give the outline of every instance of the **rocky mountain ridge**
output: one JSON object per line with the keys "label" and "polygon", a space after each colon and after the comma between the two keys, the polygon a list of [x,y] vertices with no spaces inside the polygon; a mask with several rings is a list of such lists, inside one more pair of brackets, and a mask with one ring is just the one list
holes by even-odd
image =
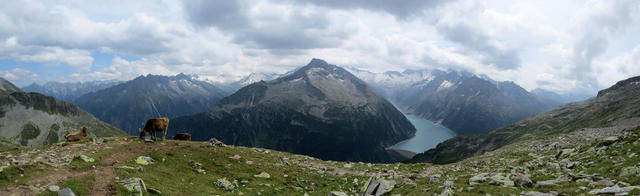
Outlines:
{"label": "rocky mountain ridge", "polygon": [[5,78],[0,78],[0,93],[9,94],[14,92],[18,92],[22,91],[22,90],[10,82],[4,79]]}
{"label": "rocky mountain ridge", "polygon": [[0,78],[3,88],[0,92],[0,138],[6,142],[29,146],[37,146],[55,143],[64,139],[64,135],[74,131],[78,131],[85,125],[88,129],[90,135],[103,137],[125,135],[122,131],[110,125],[99,120],[79,107],[73,104],[58,100],[53,97],[40,94],[24,92],[4,79]]}
{"label": "rocky mountain ridge", "polygon": [[179,74],[175,76],[160,76],[154,75],[140,76],[133,80],[129,81],[98,91],[86,94],[76,99],[77,104],[100,119],[126,131],[128,134],[137,135],[137,129],[143,127],[146,120],[150,118],[165,117],[173,118],[174,117],[193,114],[203,111],[228,94],[226,92],[209,83],[197,80],[188,75],[183,74]]}
{"label": "rocky mountain ridge", "polygon": [[173,119],[169,130],[192,133],[194,139],[203,140],[215,137],[226,143],[237,145],[262,147],[309,155],[326,159],[339,160],[389,161],[394,159],[383,149],[413,135],[415,129],[410,123],[394,106],[371,90],[365,83],[345,70],[318,59],[313,59],[309,64],[293,73],[271,81],[254,83],[221,100],[205,113]]}

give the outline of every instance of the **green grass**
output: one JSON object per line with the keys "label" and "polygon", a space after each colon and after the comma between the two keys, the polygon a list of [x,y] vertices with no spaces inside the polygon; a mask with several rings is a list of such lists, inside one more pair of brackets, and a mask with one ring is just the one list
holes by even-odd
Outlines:
{"label": "green grass", "polygon": [[[166,195],[209,195],[213,194],[236,195],[241,192],[247,195],[255,195],[259,192],[263,195],[275,195],[290,194],[301,195],[305,192],[327,193],[331,191],[338,191],[341,185],[344,192],[350,189],[357,190],[361,187],[352,184],[354,178],[358,178],[361,183],[367,178],[348,175],[336,176],[325,174],[320,174],[295,165],[279,167],[275,164],[285,164],[282,157],[287,156],[292,158],[292,154],[273,151],[267,154],[258,152],[251,148],[229,147],[207,147],[200,143],[187,143],[171,141],[165,145],[182,145],[172,147],[171,151],[156,150],[143,154],[156,160],[155,164],[144,166],[144,172],[128,170],[119,170],[118,175],[121,179],[132,177],[142,178],[147,186],[161,191]],[[226,191],[213,184],[220,178],[227,178],[230,182],[237,182],[237,187],[232,191]],[[207,173],[202,175],[188,164],[188,160],[193,160],[202,164]],[[268,172],[272,178],[266,179],[253,177],[261,172]],[[131,160],[119,165],[136,166],[135,161]],[[237,160],[228,158],[237,154],[243,158]],[[124,187],[118,186],[119,193],[124,193]],[[246,160],[254,161],[252,165],[246,164]],[[135,144],[139,145],[159,145],[157,144]],[[245,184],[240,182],[244,180],[249,182]],[[285,173],[289,176],[284,177]]]}
{"label": "green grass", "polygon": [[[86,162],[79,158],[79,156],[74,157],[69,165],[69,168],[77,170],[86,170],[91,168],[91,167],[100,163],[102,157],[105,156],[121,151],[130,146],[130,144],[124,144],[126,145],[121,145],[116,147],[104,150],[101,151],[94,154],[84,154],[94,159],[94,162]],[[85,138],[84,138],[79,141],[73,143],[91,143],[94,137],[90,136]],[[110,141],[114,141],[112,140],[104,140],[105,142]]]}
{"label": "green grass", "polygon": [[29,122],[29,123],[23,125],[20,140],[20,144],[25,145],[25,147],[28,143],[28,141],[34,139],[39,136],[41,132],[39,128],[35,125],[33,123]]}
{"label": "green grass", "polygon": [[16,166],[11,166],[4,168],[2,172],[0,172],[0,187],[12,185],[18,185],[22,184],[28,180],[44,171],[48,170],[50,168],[44,164],[36,163],[37,164],[32,164]]}
{"label": "green grass", "polygon": [[92,155],[85,155],[94,159],[94,162],[86,162],[83,160],[78,156],[74,157],[69,165],[69,167],[75,170],[83,170],[90,169],[91,167],[100,163],[100,157],[102,156],[100,156],[96,154]]}
{"label": "green grass", "polygon": [[[599,156],[593,149],[601,148],[604,144],[600,142],[585,144],[576,149],[575,155],[567,157],[567,161],[582,161],[579,165],[571,171],[564,169],[553,171],[549,169],[549,164],[562,162],[554,157],[559,150],[542,151],[530,156],[531,151],[519,151],[528,141],[519,142],[505,146],[498,151],[467,159],[457,163],[445,165],[417,164],[406,164],[402,163],[388,164],[349,163],[352,171],[360,171],[364,175],[336,175],[330,173],[345,167],[346,162],[324,161],[318,159],[271,150],[267,153],[264,149],[239,147],[214,147],[202,142],[167,141],[150,144],[136,140],[88,155],[97,160],[93,163],[85,163],[78,159],[74,159],[69,167],[74,169],[85,170],[96,164],[104,157],[116,153],[127,154],[128,160],[120,160],[116,166],[129,166],[136,167],[135,159],[142,155],[151,157],[155,160],[155,164],[143,166],[143,171],[123,169],[115,169],[119,179],[134,177],[143,179],[147,187],[159,190],[165,195],[237,195],[241,193],[245,195],[301,195],[305,192],[311,195],[326,195],[331,191],[342,191],[352,195],[357,194],[370,175],[378,173],[396,173],[405,175],[391,179],[397,183],[391,194],[412,195],[430,195],[441,192],[443,183],[448,180],[454,181],[454,190],[457,195],[518,195],[524,191],[536,191],[543,192],[556,191],[562,195],[572,195],[587,194],[591,190],[604,187],[590,187],[589,183],[572,181],[559,183],[558,186],[542,187],[504,187],[491,185],[486,182],[475,185],[470,189],[469,178],[480,173],[515,173],[522,168],[532,168],[522,173],[530,174],[533,182],[556,179],[574,173],[582,173],[590,175],[596,173],[605,178],[624,182],[640,186],[640,177],[636,176],[619,177],[620,169],[631,166],[640,166],[640,128],[625,132],[621,140],[611,145]],[[70,186],[79,196],[84,186],[88,190],[86,182],[91,182],[95,179],[76,178],[59,187]],[[0,186],[10,183],[17,186],[25,180],[16,181],[16,168],[6,168],[6,174],[11,174],[10,180],[0,179]],[[237,186],[231,191],[226,191],[214,184],[219,178],[226,178]],[[28,179],[46,168],[38,170],[38,166],[28,166],[24,179]],[[207,174],[201,174],[189,165],[189,159],[200,163]],[[130,195],[115,179],[113,183],[118,195]],[[442,175],[438,183],[429,184],[429,176],[437,173]],[[318,171],[309,169],[311,164],[328,166],[327,171]],[[265,179],[253,177],[261,172],[270,173],[271,178]],[[612,162],[621,156],[626,159],[616,164]],[[91,143],[91,137],[82,140],[78,143]],[[416,183],[415,187],[403,181],[408,179]],[[420,173],[428,170],[435,172],[424,175]],[[578,190],[580,186],[588,187],[586,191]],[[241,159],[231,159],[235,155],[239,155]],[[632,153],[639,155],[635,157],[627,157]],[[549,139],[546,137],[535,137],[541,140]],[[107,142],[118,138],[106,138]],[[246,164],[247,159],[254,164]]]}
{"label": "green grass", "polygon": [[[93,175],[89,175],[89,176],[77,178],[74,178],[64,182],[60,185],[59,184],[60,189],[69,188],[76,194],[74,195],[80,196],[89,195],[90,193],[90,186],[95,182],[95,178]],[[51,192],[53,191],[46,190],[46,191],[37,195],[42,196],[55,196],[59,195],[55,192]]]}

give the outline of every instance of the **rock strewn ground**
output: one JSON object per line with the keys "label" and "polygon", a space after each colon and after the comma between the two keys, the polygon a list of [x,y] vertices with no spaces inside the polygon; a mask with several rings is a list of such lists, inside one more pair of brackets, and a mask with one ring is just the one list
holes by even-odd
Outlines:
{"label": "rock strewn ground", "polygon": [[[95,176],[95,182],[87,187],[86,194],[99,195],[126,194],[130,191],[152,192],[170,195],[178,194],[227,195],[276,195],[281,194],[340,195],[373,194],[377,191],[383,191],[390,195],[482,195],[487,194],[540,195],[640,194],[640,140],[640,128],[622,130],[610,128],[598,129],[586,129],[571,133],[555,135],[516,143],[483,155],[452,164],[442,165],[420,164],[373,164],[369,163],[325,161],[311,157],[257,148],[229,146],[218,143],[173,141],[146,143],[133,138],[122,138],[108,139],[104,143],[88,141],[72,144],[2,151],[0,161],[4,164],[17,164],[5,168],[3,172],[10,173],[17,167],[24,167],[24,178],[14,172],[10,178],[18,182],[0,180],[0,191],[17,195],[32,194],[50,194],[49,187],[56,186],[61,190],[71,180]],[[95,163],[87,163],[77,158],[81,154],[95,159]],[[75,193],[84,193],[76,187],[71,187]],[[42,170],[35,170],[28,165],[36,165]],[[141,159],[150,164],[141,164]]]}

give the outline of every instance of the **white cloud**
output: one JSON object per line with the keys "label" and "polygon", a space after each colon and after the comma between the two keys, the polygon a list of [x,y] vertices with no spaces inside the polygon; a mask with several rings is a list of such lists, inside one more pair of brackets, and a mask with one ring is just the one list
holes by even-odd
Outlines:
{"label": "white cloud", "polygon": [[[312,57],[322,58],[333,64],[353,66],[374,71],[432,68],[464,69],[500,80],[512,80],[530,90],[538,87],[559,91],[585,90],[594,91],[638,72],[637,50],[609,52],[610,43],[621,35],[634,35],[626,32],[629,26],[638,25],[638,1],[516,1],[493,0],[480,2],[467,0],[426,2],[416,1],[389,3],[385,1],[298,1],[276,0],[236,1],[229,2],[205,1],[142,0],[138,1],[69,1],[57,2],[15,1],[4,2],[0,9],[0,60],[5,59],[59,66],[72,66],[75,73],[48,77],[47,80],[61,80],[130,79],[142,74],[161,74],[194,73],[216,81],[233,80],[253,72],[284,72],[307,63]],[[138,61],[117,57],[105,66],[91,66],[95,60],[91,52],[104,52],[139,57]],[[4,77],[20,77],[9,70],[1,68]],[[640,43],[624,43],[626,48],[632,48]]]}
{"label": "white cloud", "polygon": [[3,71],[5,70],[0,70],[0,77],[2,77],[16,83],[23,84],[27,84],[27,82],[33,81],[37,79],[39,76],[38,74],[32,73],[28,70],[19,68],[14,68],[14,69]]}
{"label": "white cloud", "polygon": [[44,47],[46,48],[41,48],[39,52],[34,54],[28,54],[20,55],[19,58],[20,60],[28,62],[62,62],[72,66],[87,68],[90,66],[93,61],[93,59],[88,51],[75,49],[69,50],[65,50],[61,48],[57,47]]}

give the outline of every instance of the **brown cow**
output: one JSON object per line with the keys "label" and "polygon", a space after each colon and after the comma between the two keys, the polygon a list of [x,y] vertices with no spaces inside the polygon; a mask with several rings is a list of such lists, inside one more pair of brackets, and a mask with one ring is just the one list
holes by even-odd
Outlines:
{"label": "brown cow", "polygon": [[175,140],[179,140],[190,141],[191,139],[191,134],[189,133],[180,133],[176,134],[173,138]]}
{"label": "brown cow", "polygon": [[83,126],[81,131],[75,132],[70,133],[65,136],[65,139],[68,141],[77,141],[83,138],[87,137],[87,128]]}
{"label": "brown cow", "polygon": [[144,139],[146,133],[152,134],[151,135],[153,140],[155,141],[157,140],[156,136],[156,132],[162,132],[162,140],[164,141],[165,139],[169,123],[169,119],[167,118],[157,118],[153,119],[149,119],[146,123],[143,129],[140,129],[140,139]]}

